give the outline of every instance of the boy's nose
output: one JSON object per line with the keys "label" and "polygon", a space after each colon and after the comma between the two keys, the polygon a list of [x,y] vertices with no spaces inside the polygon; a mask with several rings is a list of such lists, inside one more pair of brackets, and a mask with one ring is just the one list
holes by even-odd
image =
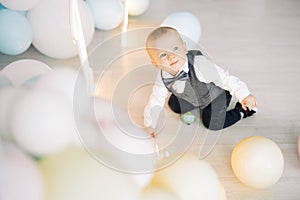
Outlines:
{"label": "boy's nose", "polygon": [[171,61],[175,58],[177,57],[173,54],[171,52],[168,57],[169,61]]}

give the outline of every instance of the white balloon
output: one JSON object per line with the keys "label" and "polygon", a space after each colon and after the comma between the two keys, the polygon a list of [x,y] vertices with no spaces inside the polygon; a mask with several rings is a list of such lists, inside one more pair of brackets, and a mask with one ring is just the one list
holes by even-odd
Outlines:
{"label": "white balloon", "polygon": [[103,30],[110,30],[115,28],[119,26],[121,23],[123,19],[124,15],[123,5],[120,0],[86,0],[86,3],[90,9],[95,21],[96,27],[97,28]]}
{"label": "white balloon", "polygon": [[217,175],[214,170],[210,165],[210,164],[203,160],[199,160],[196,156],[189,154],[182,156],[179,160],[175,161],[172,165],[157,172],[156,173],[152,181],[153,185],[162,186],[170,190],[176,194],[183,200],[197,199],[214,200],[218,200],[220,190],[219,185],[219,181]]}
{"label": "white balloon", "polygon": [[12,84],[10,80],[4,75],[0,72],[0,89],[4,88],[8,86],[12,86]]}
{"label": "white balloon", "polygon": [[128,6],[128,11],[129,15],[133,16],[137,16],[142,14],[148,9],[149,5],[149,0],[127,0]]}
{"label": "white balloon", "polygon": [[7,143],[3,145],[3,165],[2,169],[4,173],[2,179],[0,190],[0,199],[3,200],[43,200],[44,194],[44,185],[43,178],[39,169],[36,164],[35,161],[26,155],[21,151],[11,144]]}
{"label": "white balloon", "polygon": [[9,132],[8,124],[9,120],[8,120],[10,113],[10,112],[14,105],[14,103],[18,98],[22,97],[20,93],[24,93],[26,91],[19,89],[18,89],[11,87],[5,87],[7,88],[0,89],[0,111],[1,109],[0,116],[0,135],[4,135],[7,136]]}
{"label": "white balloon", "polygon": [[6,7],[13,10],[19,10],[23,11],[25,10],[29,10],[31,9],[38,4],[40,0],[26,0],[22,1],[18,0],[0,0],[0,4],[1,3]]}
{"label": "white balloon", "polygon": [[187,44],[188,47],[193,46],[194,46],[193,43],[198,43],[200,39],[201,35],[201,25],[197,17],[191,13],[187,12],[178,12],[168,15],[162,23],[161,26],[168,26],[174,28],[181,34],[183,39]]}
{"label": "white balloon", "polygon": [[[133,179],[137,185],[141,188],[146,187],[150,182],[153,176],[153,172],[156,168],[156,162],[155,151],[152,139],[142,130],[134,127],[131,123],[127,121],[125,116],[125,112],[111,104],[109,101],[104,100],[100,98],[94,98],[93,107],[94,105],[94,114],[97,121],[99,130],[101,131],[107,142],[111,145],[110,149],[113,148],[112,150],[117,149],[122,152],[130,154],[142,156],[145,155],[143,158],[143,162],[138,162],[131,157],[126,157],[121,156],[120,160],[122,164],[123,162],[124,168],[120,170],[132,172],[132,169],[137,169],[137,175],[132,175]],[[126,130],[124,131],[124,126],[126,126]],[[126,132],[130,130],[130,133]]]}
{"label": "white balloon", "polygon": [[279,147],[273,141],[268,138],[260,136],[251,136],[240,141],[235,147],[232,153],[231,158],[231,163],[233,171],[237,178],[244,184],[254,188],[260,189],[267,188],[271,186],[277,182],[280,178],[283,172],[284,168],[284,161],[282,153]]}
{"label": "white balloon", "polygon": [[[32,25],[33,35],[33,45],[41,52],[46,55],[51,57],[60,59],[69,58],[77,55],[77,48],[73,41],[70,24],[69,0],[41,0],[40,3],[28,12],[27,17]],[[90,12],[84,1],[80,0],[78,4],[86,45],[90,43],[93,37],[95,29],[95,26],[92,14]]]}
{"label": "white balloon", "polygon": [[[65,149],[42,159],[39,166],[44,176],[47,187],[45,200],[97,200],[101,199],[106,200],[138,200],[138,190],[131,181],[127,175],[108,168],[95,160],[88,152],[81,148],[77,147],[69,147]],[[109,159],[113,160],[115,158],[108,154]]]}
{"label": "white balloon", "polygon": [[24,83],[32,78],[36,77],[41,76],[48,73],[52,70],[49,66],[42,62],[36,60],[30,59],[22,59],[11,63],[6,66],[2,69],[1,73],[5,75],[13,84],[16,87],[22,86]]}
{"label": "white balloon", "polygon": [[39,156],[51,153],[64,147],[68,144],[75,133],[75,127],[73,117],[72,107],[65,97],[55,91],[47,90],[33,90],[35,91],[30,91],[20,99],[18,99],[11,113],[11,117],[9,121],[11,131],[17,143],[23,147],[26,151]]}

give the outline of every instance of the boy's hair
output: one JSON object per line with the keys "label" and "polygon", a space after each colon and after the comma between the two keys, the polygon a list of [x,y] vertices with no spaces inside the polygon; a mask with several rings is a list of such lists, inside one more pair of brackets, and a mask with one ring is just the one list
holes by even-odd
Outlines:
{"label": "boy's hair", "polygon": [[171,27],[163,26],[164,27],[159,27],[152,31],[148,36],[146,42],[146,47],[149,47],[150,46],[150,42],[157,39],[163,35],[167,34],[168,33],[173,33],[178,34],[179,37],[182,41],[182,37],[181,39],[180,35],[177,30]]}
{"label": "boy's hair", "polygon": [[161,27],[159,27],[152,31],[148,36],[146,42],[146,49],[149,53],[149,51],[151,48],[151,47],[150,43],[155,40],[162,36],[163,35],[170,33],[174,33],[177,34],[179,39],[183,42],[183,41],[180,35],[177,30],[171,27],[163,26]]}

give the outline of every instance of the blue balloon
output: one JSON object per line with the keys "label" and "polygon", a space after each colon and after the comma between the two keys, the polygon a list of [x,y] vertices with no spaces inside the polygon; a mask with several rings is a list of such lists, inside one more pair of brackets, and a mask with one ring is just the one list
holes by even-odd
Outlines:
{"label": "blue balloon", "polygon": [[1,28],[0,35],[0,52],[1,52],[8,55],[17,55],[22,53],[26,51],[29,47],[31,45],[33,36],[31,26],[29,22],[26,17],[22,15],[18,12],[7,9],[0,9],[0,30]]}
{"label": "blue balloon", "polygon": [[2,9],[6,9],[6,7],[1,4],[0,5],[0,11]]}

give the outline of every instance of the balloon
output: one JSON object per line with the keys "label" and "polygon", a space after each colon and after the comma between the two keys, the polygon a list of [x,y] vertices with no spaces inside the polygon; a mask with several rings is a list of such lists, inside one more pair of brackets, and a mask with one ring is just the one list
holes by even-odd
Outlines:
{"label": "balloon", "polygon": [[6,9],[6,7],[4,7],[0,2],[0,9]]}
{"label": "balloon", "polygon": [[23,16],[18,13],[18,12],[7,9],[1,9],[0,12],[0,25],[1,29],[0,34],[0,52],[1,52],[8,55],[16,55],[20,54],[24,52],[28,49],[32,42],[33,33],[32,32],[31,26],[27,19]]}
{"label": "balloon", "polygon": [[44,192],[44,187],[43,178],[40,171],[35,162],[35,161],[26,155],[21,151],[11,144],[7,143],[3,145],[3,169],[4,173],[0,190],[0,199],[3,200],[43,200]]}
{"label": "balloon", "polygon": [[129,15],[133,16],[137,16],[142,14],[148,9],[149,5],[149,0],[127,0],[128,6],[128,11]]}
{"label": "balloon", "polygon": [[20,89],[18,89],[11,87],[5,87],[7,88],[0,89],[0,111],[1,109],[0,116],[0,136],[3,135],[7,135],[9,131],[8,124],[8,120],[10,112],[14,105],[15,100],[20,97],[21,97],[21,93],[25,92],[24,91]]}
{"label": "balloon", "polygon": [[1,3],[6,7],[13,10],[21,10],[19,11],[29,10],[31,9],[38,4],[40,0],[27,0],[23,1],[15,0],[0,0],[0,4]]}
{"label": "balloon", "polygon": [[167,189],[162,188],[153,186],[151,186],[147,188],[142,192],[141,197],[142,200],[180,200],[178,196],[177,196],[173,193],[172,192],[167,190]]}
{"label": "balloon", "polygon": [[176,12],[167,16],[163,22],[162,22],[161,26],[168,26],[176,29],[182,36],[183,40],[187,43],[187,47],[191,47],[193,46],[193,42],[198,43],[200,39],[201,35],[201,25],[197,17],[192,14],[188,12]]}
{"label": "balloon", "polygon": [[8,86],[12,86],[12,84],[10,80],[4,75],[1,73],[0,74],[0,89],[1,89]]}
{"label": "balloon", "polygon": [[260,136],[251,136],[240,141],[235,147],[232,153],[231,158],[231,163],[233,171],[237,178],[243,183],[248,186],[258,189],[262,189],[267,188],[271,186],[277,182],[280,178],[283,172],[284,168],[284,161],[282,153],[279,147],[271,140],[267,138]]}
{"label": "balloon", "polygon": [[[130,127],[131,125],[124,116],[124,111],[115,107],[109,101],[94,97],[91,104],[93,109],[89,116],[90,121],[95,121],[94,128],[89,133],[87,127],[82,119],[76,120],[77,124],[77,128],[82,142],[88,150],[106,165],[111,167],[119,171],[131,173],[131,177],[139,188],[144,188],[149,184],[153,176],[153,172],[156,168],[156,159],[153,146],[151,139],[145,139],[149,136],[142,130],[137,129],[134,127]],[[95,147],[95,141],[99,141],[98,147],[119,158],[121,165],[109,162],[111,161],[105,158],[101,158],[102,154],[98,155],[98,152],[93,150]],[[125,125],[129,133],[122,130]],[[116,120],[114,116],[118,115],[121,120]]]}
{"label": "balloon", "polygon": [[217,200],[219,196],[219,181],[217,176],[215,172],[211,166],[207,162],[203,160],[199,160],[196,156],[189,154],[183,156],[178,160],[168,167],[160,171],[156,172],[152,181],[153,185],[160,186],[169,189],[176,194],[183,200],[198,199],[213,200]]}
{"label": "balloon", "polygon": [[66,146],[72,139],[76,133],[73,118],[72,106],[68,101],[66,97],[55,91],[47,90],[35,90],[27,93],[22,98],[17,100],[11,112],[11,117],[9,121],[11,131],[17,143],[30,153],[39,156],[48,154],[58,150]]}
{"label": "balloon", "polygon": [[96,27],[96,28],[104,30],[110,30],[115,28],[119,26],[121,23],[123,19],[123,6],[120,0],[86,0],[86,3],[90,9],[93,15],[95,21]]}
{"label": "balloon", "polygon": [[27,81],[32,80],[32,78],[40,76],[49,73],[52,69],[47,65],[39,61],[31,59],[23,59],[11,63],[6,66],[5,67],[1,72],[12,82],[15,87],[17,87],[21,86]]}
{"label": "balloon", "polygon": [[[69,58],[76,56],[78,51],[76,45],[74,44],[71,32],[69,10],[69,0],[41,0],[40,3],[28,12],[27,17],[30,22],[31,23],[34,37],[33,38],[33,43],[34,47],[38,49],[42,53],[46,55],[51,57],[60,59]],[[78,6],[80,14],[86,45],[90,43],[93,37],[95,29],[95,26],[93,18],[89,10],[84,1],[78,1]]]}
{"label": "balloon", "polygon": [[[46,189],[46,196],[45,200],[65,200],[69,199],[76,200],[97,200],[101,199],[118,200],[138,200],[138,191],[136,187],[134,187],[127,174],[120,173],[114,170],[105,167],[94,159],[87,151],[79,147],[69,147],[61,151],[57,152],[42,159],[39,165],[42,172],[45,178],[45,182],[48,187]],[[109,155],[107,155],[111,159],[115,159]]]}

